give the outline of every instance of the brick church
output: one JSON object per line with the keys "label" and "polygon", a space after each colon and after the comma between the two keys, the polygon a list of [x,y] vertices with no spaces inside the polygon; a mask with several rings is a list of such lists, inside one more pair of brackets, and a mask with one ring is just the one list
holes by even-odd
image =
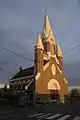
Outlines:
{"label": "brick church", "polygon": [[45,14],[43,30],[42,28],[42,35],[38,34],[36,42],[34,49],[34,66],[33,66],[29,68],[24,69],[20,68],[20,69],[10,80],[9,78],[10,87],[10,91],[13,93],[18,94],[22,93],[26,93],[28,100],[33,100],[35,95],[35,100],[41,99],[42,100],[51,100],[58,99],[63,100],[68,94],[68,84],[66,80],[64,75],[63,64],[63,55],[59,44],[56,43],[49,21],[49,18],[47,14]]}

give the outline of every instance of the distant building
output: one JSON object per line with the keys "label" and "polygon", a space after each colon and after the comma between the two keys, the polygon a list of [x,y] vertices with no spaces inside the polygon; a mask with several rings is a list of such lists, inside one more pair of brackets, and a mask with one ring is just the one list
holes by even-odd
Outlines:
{"label": "distant building", "polygon": [[[0,84],[0,88],[4,88],[5,84]],[[9,88],[9,85],[7,83],[6,87]]]}
{"label": "distant building", "polygon": [[[49,21],[48,15],[46,13],[45,15],[44,24],[42,34],[38,34],[36,42],[34,49],[34,66],[26,69],[20,69],[20,71],[9,80],[10,84],[10,88],[11,92],[16,93],[27,92],[27,97],[31,92],[31,96],[33,95],[34,96],[34,94],[36,99],[46,100],[51,99],[51,100],[60,98],[61,100],[65,99],[63,98],[68,95],[68,84],[66,80],[64,75],[63,64],[63,55],[59,44],[56,43],[51,27]],[[32,99],[33,97],[29,97]]]}
{"label": "distant building", "polygon": [[69,92],[73,89],[77,89],[80,90],[80,86],[69,86],[68,88],[68,92]]}

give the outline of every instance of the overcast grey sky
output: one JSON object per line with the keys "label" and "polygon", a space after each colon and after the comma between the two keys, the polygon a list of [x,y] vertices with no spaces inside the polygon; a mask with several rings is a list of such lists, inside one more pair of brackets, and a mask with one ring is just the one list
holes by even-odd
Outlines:
{"label": "overcast grey sky", "polygon": [[[44,20],[45,8],[47,8],[49,19],[50,17],[50,21],[55,37],[56,41],[61,45],[63,52],[65,52],[75,46],[80,43],[80,6],[78,2],[78,0],[0,0],[0,45],[4,46],[9,49],[20,54],[24,55],[26,57],[30,57],[28,58],[33,59],[33,51],[36,38],[37,34],[42,31],[41,30],[43,25]],[[18,57],[1,49],[0,50],[0,66],[2,69],[2,71],[0,73],[0,83],[8,83],[8,76],[12,76],[16,71],[21,64],[24,68],[31,66],[33,63],[29,61]],[[66,75],[69,82],[69,84],[80,84],[80,52],[79,54],[80,48],[79,48],[68,54],[64,56],[65,71],[65,75]]]}

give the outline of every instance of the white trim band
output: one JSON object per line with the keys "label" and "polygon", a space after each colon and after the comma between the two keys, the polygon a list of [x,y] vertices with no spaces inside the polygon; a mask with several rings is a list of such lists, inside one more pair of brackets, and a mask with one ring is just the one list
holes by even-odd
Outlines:
{"label": "white trim band", "polygon": [[49,65],[49,62],[47,62],[43,68],[43,71],[45,71]]}
{"label": "white trim band", "polygon": [[40,76],[40,73],[37,73],[37,75],[35,77],[36,80],[38,80]]}
{"label": "white trim band", "polygon": [[32,76],[28,76],[19,78],[14,79],[10,79],[10,83],[12,81],[18,80],[22,80],[28,78],[34,77],[34,75],[30,75]]}

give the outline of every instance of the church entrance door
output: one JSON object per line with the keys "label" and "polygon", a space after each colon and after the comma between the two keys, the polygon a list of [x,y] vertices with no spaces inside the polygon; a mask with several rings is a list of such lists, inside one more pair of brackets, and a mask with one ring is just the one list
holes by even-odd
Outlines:
{"label": "church entrance door", "polygon": [[50,92],[50,94],[51,98],[50,96],[51,100],[56,100],[57,99],[58,100],[60,96],[59,92],[60,90],[60,86],[59,82],[55,79],[51,79],[48,83],[48,86],[47,87]]}
{"label": "church entrance door", "polygon": [[57,90],[51,90],[50,92],[50,96],[51,100],[58,100],[59,98],[59,91]]}

